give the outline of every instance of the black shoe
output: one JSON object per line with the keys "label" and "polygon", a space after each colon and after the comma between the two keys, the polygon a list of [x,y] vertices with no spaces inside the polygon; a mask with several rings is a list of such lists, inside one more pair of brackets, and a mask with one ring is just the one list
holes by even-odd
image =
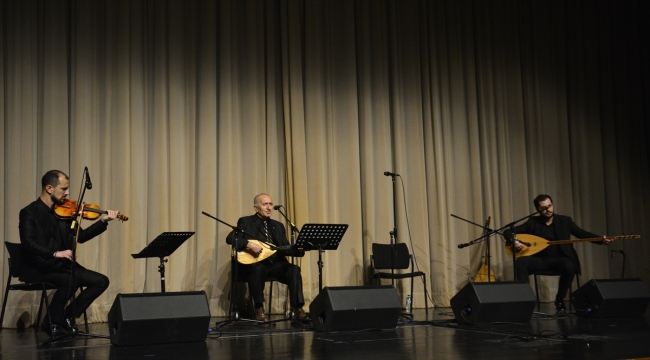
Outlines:
{"label": "black shoe", "polygon": [[295,321],[296,320],[303,322],[310,322],[311,320],[307,314],[302,308],[297,308],[293,313]]}
{"label": "black shoe", "polygon": [[77,325],[73,323],[72,319],[68,318],[63,321],[61,328],[64,333],[68,334],[78,335],[78,329]]}
{"label": "black shoe", "polygon": [[41,330],[46,333],[49,337],[54,338],[59,337],[65,335],[65,334],[62,329],[58,324],[52,324],[50,327],[50,323],[44,321],[42,325],[41,326]]}
{"label": "black shoe", "polygon": [[563,299],[560,298],[556,298],[555,303],[556,311],[562,311],[566,310],[566,307],[564,303]]}

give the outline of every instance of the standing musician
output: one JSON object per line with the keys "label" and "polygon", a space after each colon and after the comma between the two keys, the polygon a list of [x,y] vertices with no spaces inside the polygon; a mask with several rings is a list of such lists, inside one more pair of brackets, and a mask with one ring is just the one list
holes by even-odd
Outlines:
{"label": "standing musician", "polygon": [[[264,300],[263,291],[267,276],[275,278],[280,282],[288,285],[290,296],[290,306],[297,321],[311,321],[302,307],[304,303],[301,272],[300,267],[288,262],[285,256],[303,257],[305,252],[301,250],[287,249],[278,251],[270,257],[261,261],[246,265],[237,263],[238,278],[247,280],[250,294],[255,305],[255,320],[267,322],[268,318],[263,307]],[[259,240],[271,243],[277,246],[289,246],[286,236],[286,231],[283,224],[272,219],[273,205],[272,198],[268,194],[262,193],[254,197],[254,206],[255,214],[250,216],[242,217],[238,220],[237,227]],[[250,236],[240,234],[235,247],[237,251],[245,251],[256,256],[261,255],[263,248],[259,244],[248,240]],[[227,237],[227,243],[232,244],[235,238],[234,230]]]}
{"label": "standing musician", "polygon": [[[573,247],[572,243],[547,247],[535,255],[519,257],[516,261],[517,280],[528,282],[530,274],[536,271],[556,271],[560,273],[558,289],[554,303],[557,311],[564,311],[566,307],[563,300],[567,293],[576,274],[581,274],[580,265],[577,253]],[[552,199],[549,195],[540,194],[534,200],[534,206],[541,215],[528,218],[527,222],[514,228],[515,234],[529,234],[541,237],[549,241],[558,240],[568,240],[572,234],[578,238],[598,238],[599,236],[584,230],[577,226],[570,217],[561,215],[555,214]],[[524,244],[515,240],[515,246],[518,252],[524,248]],[[603,235],[603,241],[597,244],[608,244],[612,241]],[[505,233],[506,239],[512,239],[512,233],[508,229]]]}
{"label": "standing musician", "polygon": [[[66,333],[76,333],[77,330],[70,318],[77,317],[84,313],[91,303],[105,291],[109,284],[109,279],[100,273],[87,269],[76,262],[74,269],[74,283],[71,283],[71,262],[76,231],[72,227],[72,219],[59,219],[54,212],[54,206],[63,204],[69,194],[69,177],[61,171],[51,169],[42,178],[42,191],[40,197],[20,211],[19,220],[20,239],[23,251],[24,265],[20,280],[25,282],[42,281],[54,284],[57,288],[50,304],[50,312],[41,325],[42,330],[52,337],[57,337]],[[78,243],[84,243],[107,230],[108,222],[116,218],[118,211],[108,209],[101,219],[80,232]],[[72,302],[66,307],[68,300],[73,298],[79,287],[86,287],[74,301],[74,314]]]}

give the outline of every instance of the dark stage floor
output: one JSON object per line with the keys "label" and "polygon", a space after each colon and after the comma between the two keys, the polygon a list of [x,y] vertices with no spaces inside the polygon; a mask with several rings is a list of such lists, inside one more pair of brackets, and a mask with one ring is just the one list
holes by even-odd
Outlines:
{"label": "dark stage floor", "polygon": [[[318,333],[309,328],[296,328],[285,322],[274,327],[243,324],[229,325],[208,334],[208,338],[203,342],[115,347],[106,338],[78,339],[38,346],[49,337],[33,328],[23,330],[7,329],[0,330],[0,359],[218,359],[241,358],[272,359],[423,359],[427,358],[446,359],[480,358],[491,359],[511,359],[532,358],[625,359],[650,357],[650,312],[646,311],[645,316],[591,319],[572,315],[557,317],[535,313],[529,324],[498,324],[474,326],[456,324],[450,308],[429,309],[429,319],[423,310],[415,310],[415,323],[400,323],[396,329],[382,331],[374,330],[332,333]],[[90,325],[90,333],[108,335],[107,323]],[[552,304],[543,304],[542,311],[552,311]],[[221,318],[212,318],[211,326]]]}

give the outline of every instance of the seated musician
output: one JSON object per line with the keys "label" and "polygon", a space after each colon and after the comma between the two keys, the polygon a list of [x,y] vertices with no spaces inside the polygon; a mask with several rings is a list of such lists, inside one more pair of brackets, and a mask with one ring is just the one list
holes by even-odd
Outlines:
{"label": "seated musician", "polygon": [[[560,273],[558,289],[554,303],[557,311],[564,311],[566,307],[563,300],[567,293],[576,274],[581,274],[579,258],[571,243],[553,246],[549,246],[540,252],[530,256],[519,257],[516,262],[517,280],[528,282],[530,274],[536,271],[556,271]],[[528,218],[527,222],[514,228],[515,234],[529,234],[541,237],[549,241],[558,240],[569,240],[571,234],[578,238],[595,238],[600,237],[577,226],[570,217],[554,214],[553,202],[551,196],[541,194],[534,199],[534,206],[541,215]],[[516,240],[515,245],[517,252],[524,248],[524,244]],[[608,244],[612,241],[603,235],[603,240],[597,244]],[[506,239],[512,239],[512,234],[509,230],[505,232]]]}
{"label": "seated musician", "polygon": [[[50,303],[50,314],[46,316],[41,327],[50,337],[57,337],[66,333],[76,333],[77,329],[71,318],[80,316],[91,304],[98,297],[108,288],[109,280],[105,275],[85,268],[78,263],[74,265],[75,282],[71,283],[71,262],[73,254],[72,250],[76,233],[71,227],[73,219],[59,219],[53,211],[54,205],[62,205],[69,194],[69,177],[63,172],[56,170],[50,170],[42,178],[42,191],[40,197],[20,211],[19,220],[19,231],[23,252],[24,264],[20,279],[26,282],[42,281],[54,284],[57,288]],[[83,243],[104,232],[107,228],[109,222],[117,217],[118,211],[108,210],[95,223],[80,231],[78,242]],[[66,305],[80,287],[85,287],[84,291],[74,300],[74,306]],[[53,321],[50,328],[50,317]]]}
{"label": "seated musician", "polygon": [[[304,304],[301,271],[299,267],[287,261],[286,256],[294,256],[301,257],[305,255],[304,251],[291,249],[278,251],[268,258],[251,264],[238,264],[238,278],[247,280],[250,293],[255,305],[255,319],[259,321],[269,321],[263,306],[264,300],[263,293],[266,277],[272,277],[283,283],[288,285],[290,296],[290,307],[295,320],[304,321],[310,320],[302,308]],[[254,197],[254,206],[255,214],[250,216],[242,217],[238,220],[237,226],[249,235],[239,235],[235,248],[239,251],[245,250],[254,256],[260,255],[263,249],[258,243],[249,240],[252,235],[255,240],[260,240],[279,246],[285,246],[289,245],[286,235],[286,231],[283,224],[272,219],[273,205],[272,199],[268,194],[262,193]],[[227,236],[227,243],[231,245],[235,238],[234,230]]]}

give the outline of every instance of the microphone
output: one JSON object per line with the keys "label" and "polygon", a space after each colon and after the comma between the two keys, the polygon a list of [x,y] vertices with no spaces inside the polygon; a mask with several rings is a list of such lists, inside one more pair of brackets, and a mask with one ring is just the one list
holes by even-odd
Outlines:
{"label": "microphone", "polygon": [[396,176],[400,176],[399,174],[390,172],[389,171],[385,171],[384,174],[386,176],[390,176],[394,177]]}
{"label": "microphone", "polygon": [[92,189],[92,183],[89,174],[88,169],[89,168],[85,167],[86,179],[85,186],[88,190]]}
{"label": "microphone", "polygon": [[280,210],[278,209],[282,208],[282,205],[276,205],[272,208],[275,210]]}

